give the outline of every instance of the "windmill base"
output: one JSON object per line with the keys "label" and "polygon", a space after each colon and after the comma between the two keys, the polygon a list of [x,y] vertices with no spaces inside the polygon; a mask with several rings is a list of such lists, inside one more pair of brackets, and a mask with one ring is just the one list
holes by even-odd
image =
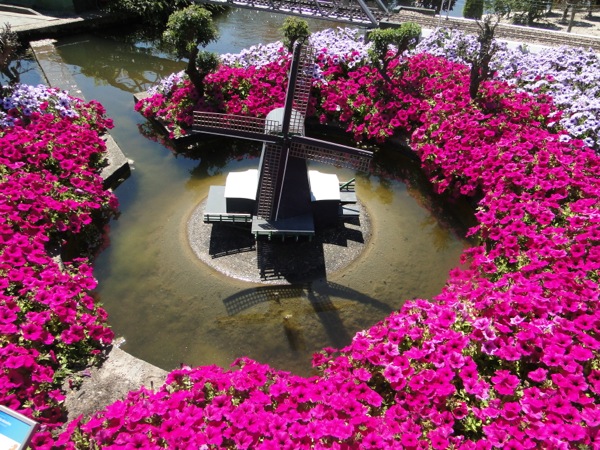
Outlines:
{"label": "windmill base", "polygon": [[349,265],[359,259],[367,247],[372,235],[372,227],[371,218],[366,208],[360,201],[355,205],[351,205],[356,215],[339,218],[338,225],[325,229],[316,229],[314,236],[299,235],[296,243],[296,236],[285,235],[283,242],[281,236],[273,235],[270,240],[266,234],[256,240],[251,231],[252,224],[226,221],[208,223],[204,221],[207,198],[191,212],[186,221],[187,238],[193,255],[202,263],[223,275],[234,279],[263,284],[288,284],[326,278],[340,273]]}
{"label": "windmill base", "polygon": [[291,237],[297,240],[301,237],[307,237],[310,241],[315,234],[315,228],[312,213],[299,216],[293,217],[276,221],[268,221],[254,216],[252,220],[252,226],[251,231],[257,241],[261,237],[267,237],[270,241],[274,236],[283,240]]}

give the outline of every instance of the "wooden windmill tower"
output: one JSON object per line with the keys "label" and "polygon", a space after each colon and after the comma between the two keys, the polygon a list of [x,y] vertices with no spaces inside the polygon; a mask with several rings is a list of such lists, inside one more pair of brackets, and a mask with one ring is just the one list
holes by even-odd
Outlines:
{"label": "wooden windmill tower", "polygon": [[237,115],[195,111],[193,131],[264,142],[258,170],[230,173],[225,186],[211,186],[203,220],[208,223],[223,222],[252,223],[252,233],[256,236],[313,236],[317,226],[330,224],[333,216],[358,214],[348,204],[356,203],[356,197],[340,188],[340,184],[335,175],[322,174],[316,171],[307,171],[306,161],[310,160],[367,171],[372,156],[372,152],[304,136],[304,125],[314,70],[314,48],[297,42],[294,49],[284,107],[274,109],[264,119]]}

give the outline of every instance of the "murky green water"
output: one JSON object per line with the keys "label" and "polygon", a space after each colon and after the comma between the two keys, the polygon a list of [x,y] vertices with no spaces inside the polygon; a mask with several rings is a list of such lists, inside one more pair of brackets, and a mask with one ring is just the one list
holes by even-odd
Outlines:
{"label": "murky green water", "polygon": [[[358,330],[367,328],[401,306],[405,299],[416,297],[429,298],[440,292],[450,269],[458,264],[459,256],[467,244],[461,237],[461,227],[454,228],[453,207],[443,210],[419,187],[421,180],[409,161],[394,152],[383,152],[375,161],[376,170],[370,175],[359,174],[357,191],[372,218],[374,234],[361,258],[341,272],[303,286],[263,286],[228,278],[201,263],[192,252],[187,241],[186,221],[198,203],[206,197],[210,184],[222,184],[227,171],[256,167],[255,157],[232,157],[244,151],[244,142],[215,141],[193,157],[176,156],[158,140],[149,139],[142,132],[150,125],[133,110],[133,93],[144,90],[166,75],[182,69],[184,64],[135,35],[80,35],[58,41],[59,52],[71,69],[86,98],[100,100],[116,123],[112,135],[129,159],[134,160],[132,176],[116,190],[121,206],[121,216],[110,224],[110,244],[94,264],[99,283],[97,294],[106,307],[115,334],[126,339],[124,350],[168,370],[182,363],[192,365],[218,364],[227,367],[236,357],[246,355],[273,366],[301,374],[310,373],[310,354],[326,346],[344,347]],[[236,52],[255,43],[276,41],[283,17],[236,9],[218,21],[222,38],[209,49],[220,52]],[[339,170],[341,180],[355,175],[351,171]],[[310,29],[329,27],[328,22],[315,22]],[[410,179],[410,188],[401,180]]]}

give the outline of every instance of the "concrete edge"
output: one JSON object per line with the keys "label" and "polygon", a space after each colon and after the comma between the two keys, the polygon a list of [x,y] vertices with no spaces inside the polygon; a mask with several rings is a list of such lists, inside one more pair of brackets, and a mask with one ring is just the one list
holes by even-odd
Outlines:
{"label": "concrete edge", "polygon": [[110,351],[106,360],[101,367],[93,367],[86,370],[82,373],[84,380],[80,387],[74,389],[67,386],[63,387],[67,393],[64,405],[68,413],[67,423],[81,416],[87,417],[116,401],[125,399],[130,391],[138,390],[142,387],[153,391],[163,385],[167,376],[168,372],[133,356],[127,353],[115,345]]}
{"label": "concrete edge", "polygon": [[132,174],[129,160],[122,151],[112,136],[108,133],[103,138],[106,145],[106,158],[108,165],[102,170],[100,174],[104,181],[104,189],[115,189]]}
{"label": "concrete edge", "polygon": [[[31,42],[30,46],[49,86],[68,91],[72,95],[80,98],[84,98],[82,91],[79,89],[75,80],[65,65],[54,44],[56,41],[52,39],[45,39]],[[130,175],[131,171],[129,161],[109,132],[103,136],[107,148],[106,158],[108,165],[102,170],[101,175],[104,180],[104,188],[115,188],[125,179]]]}
{"label": "concrete edge", "polygon": [[[88,416],[114,402],[126,397],[128,392],[144,387],[151,389],[162,386],[167,375],[166,371],[133,356],[120,349],[117,342],[109,350],[106,361],[99,367],[88,368],[81,373],[84,377],[82,385],[76,389],[71,389],[66,383],[63,387],[66,393],[65,406],[70,421],[81,415]],[[31,47],[49,86],[69,91],[73,96],[84,98],[73,77],[66,68],[54,45],[55,40],[48,39],[30,43]],[[129,161],[111,135],[107,133],[103,138],[107,148],[107,165],[101,173],[106,188],[114,188],[130,175]]]}
{"label": "concrete edge", "polygon": [[[14,31],[22,42],[27,43],[36,40],[56,37],[81,32],[86,32],[95,29],[110,27],[117,27],[130,24],[137,19],[133,16],[125,14],[117,14],[100,11],[95,11],[83,12],[79,14],[69,14],[57,17],[51,16],[47,16],[41,13],[34,11],[35,15],[24,13],[24,15],[32,18],[45,18],[48,20],[35,20],[22,24],[16,24],[10,28]],[[20,10],[17,14],[23,14]]]}
{"label": "concrete edge", "polygon": [[20,14],[30,15],[37,16],[42,16],[42,14],[30,8],[14,5],[4,4],[0,4],[0,11],[6,12],[10,12]]}

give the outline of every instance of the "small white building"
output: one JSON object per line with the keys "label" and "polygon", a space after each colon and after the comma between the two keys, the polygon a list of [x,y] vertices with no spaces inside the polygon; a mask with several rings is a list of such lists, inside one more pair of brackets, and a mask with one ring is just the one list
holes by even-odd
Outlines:
{"label": "small white building", "polygon": [[224,194],[226,205],[226,213],[242,213],[253,214],[255,209],[259,179],[259,173],[257,169],[251,169],[241,172],[231,172],[227,175]]}
{"label": "small white building", "polygon": [[308,175],[311,198],[311,205],[316,226],[328,226],[338,223],[340,200],[340,184],[337,175],[324,173],[314,170],[309,170]]}

